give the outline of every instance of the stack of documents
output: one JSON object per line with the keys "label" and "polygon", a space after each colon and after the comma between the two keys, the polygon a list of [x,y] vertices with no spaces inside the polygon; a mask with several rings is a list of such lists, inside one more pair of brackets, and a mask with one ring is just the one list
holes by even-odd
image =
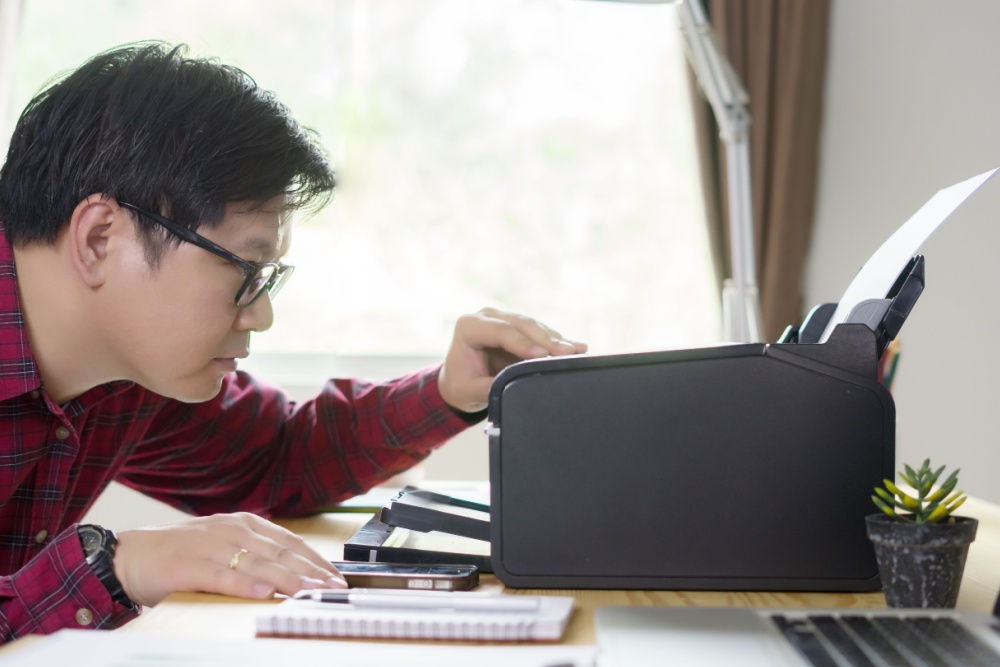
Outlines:
{"label": "stack of documents", "polygon": [[573,608],[573,598],[567,597],[501,595],[472,592],[449,592],[377,589],[373,590],[351,589],[304,592],[271,608],[257,619],[257,636],[290,637],[344,637],[494,641],[555,641],[562,636]]}
{"label": "stack of documents", "polygon": [[844,322],[850,322],[854,311],[865,299],[883,299],[889,293],[901,271],[935,230],[965,201],[1000,170],[996,168],[939,191],[902,226],[885,241],[862,267],[843,295],[822,334],[819,342],[826,342],[835,327]]}
{"label": "stack of documents", "polygon": [[363,665],[367,667],[399,667],[403,665],[432,665],[436,667],[507,667],[514,664],[520,667],[594,667],[596,651],[594,646],[537,645],[533,646],[456,646],[437,644],[354,642],[324,642],[288,639],[226,640],[86,630],[62,630],[55,634],[3,653],[0,662],[6,667],[37,667],[41,665],[72,665],[76,667],[269,667],[290,663],[321,666],[344,665]]}

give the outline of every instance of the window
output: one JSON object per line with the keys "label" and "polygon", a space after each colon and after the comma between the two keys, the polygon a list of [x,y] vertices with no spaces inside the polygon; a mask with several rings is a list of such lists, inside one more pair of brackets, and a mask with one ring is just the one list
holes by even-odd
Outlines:
{"label": "window", "polygon": [[673,8],[575,0],[262,0],[144,2],[140,0],[25,0],[15,95],[18,110],[57,71],[73,68],[92,53],[129,41],[152,38],[189,43],[194,54],[215,56],[243,68],[288,104],[298,119],[322,134],[342,183],[329,208],[296,224],[290,259],[298,269],[276,304],[276,324],[253,342],[256,354],[443,355],[457,316],[488,305],[532,315],[603,353],[709,343],[717,338],[719,307],[702,219],[681,42]]}

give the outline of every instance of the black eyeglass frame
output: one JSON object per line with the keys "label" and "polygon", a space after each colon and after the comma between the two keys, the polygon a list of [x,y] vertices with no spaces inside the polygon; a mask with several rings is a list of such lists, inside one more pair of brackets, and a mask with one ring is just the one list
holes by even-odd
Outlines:
{"label": "black eyeglass frame", "polygon": [[[280,262],[259,263],[246,260],[220,246],[212,241],[168,218],[123,201],[118,200],[118,204],[123,207],[148,218],[159,224],[184,241],[208,251],[230,262],[240,269],[245,278],[234,300],[237,307],[244,308],[251,306],[266,290],[272,300],[294,271],[294,266]],[[254,291],[247,292],[252,288],[255,278],[267,270],[273,271],[261,286]],[[244,296],[249,293],[250,297],[245,303],[241,302]]]}

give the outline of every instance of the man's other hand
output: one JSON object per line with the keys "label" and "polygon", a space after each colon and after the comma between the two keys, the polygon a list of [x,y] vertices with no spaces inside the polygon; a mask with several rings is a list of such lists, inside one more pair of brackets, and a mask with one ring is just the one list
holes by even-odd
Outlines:
{"label": "man's other hand", "polygon": [[454,337],[439,375],[439,390],[445,402],[455,409],[465,412],[475,412],[486,408],[489,389],[496,374],[510,364],[526,359],[584,353],[588,350],[586,344],[570,341],[554,330],[528,317],[487,308],[475,313],[461,317],[456,324]]}

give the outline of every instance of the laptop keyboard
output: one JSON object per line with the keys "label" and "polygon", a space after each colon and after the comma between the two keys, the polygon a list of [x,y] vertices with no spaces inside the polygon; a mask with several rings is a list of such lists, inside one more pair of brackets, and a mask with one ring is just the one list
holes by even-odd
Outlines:
{"label": "laptop keyboard", "polygon": [[1000,655],[953,619],[944,617],[910,616],[816,615],[789,618],[783,615],[772,615],[772,620],[804,658],[814,667],[897,667],[975,667],[1000,666]]}

